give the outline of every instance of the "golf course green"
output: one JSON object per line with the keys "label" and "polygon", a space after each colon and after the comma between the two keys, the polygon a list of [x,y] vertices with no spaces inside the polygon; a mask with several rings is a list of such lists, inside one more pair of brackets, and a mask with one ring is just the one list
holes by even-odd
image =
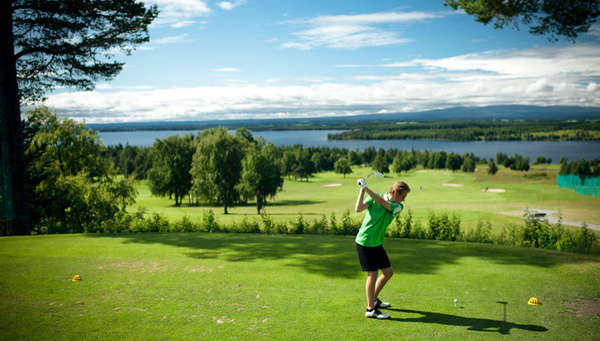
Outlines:
{"label": "golf course green", "polygon": [[[600,226],[600,197],[581,195],[572,190],[559,188],[556,184],[556,176],[560,165],[533,165],[529,172],[514,171],[503,167],[494,175],[487,174],[487,165],[479,165],[474,173],[456,172],[445,170],[417,169],[400,175],[387,173],[385,178],[368,178],[368,187],[379,193],[386,192],[394,181],[402,180],[408,183],[412,190],[405,201],[406,207],[422,225],[432,212],[447,212],[456,214],[461,220],[462,230],[472,229],[481,221],[491,222],[492,233],[498,233],[508,224],[522,224],[524,211],[537,209],[549,212],[548,218],[555,219],[562,217],[565,226],[585,223],[591,226]],[[354,213],[354,206],[358,190],[356,180],[374,171],[369,167],[355,167],[352,174],[344,176],[331,172],[318,173],[307,182],[286,179],[282,188],[263,210],[275,221],[283,223],[296,220],[300,214],[307,221],[320,219],[324,214],[328,217],[332,214],[340,216],[349,210],[351,219],[362,220],[363,215]],[[157,213],[171,221],[176,221],[186,217],[193,221],[200,221],[202,214],[209,210],[213,211],[218,222],[224,224],[232,224],[245,219],[258,219],[253,201],[246,206],[230,207],[228,216],[223,214],[223,208],[218,206],[189,206],[187,200],[179,207],[174,206],[174,201],[168,198],[152,196],[146,182],[142,181],[137,184],[138,195],[136,204],[128,209],[132,211],[142,208],[148,213]]]}
{"label": "golf course green", "polygon": [[[359,267],[352,235],[288,235],[190,232],[186,233],[142,233],[21,236],[0,238],[0,340],[167,340],[336,340],[380,338],[398,340],[458,340],[504,339],[597,340],[600,322],[600,255],[572,253],[490,244],[387,238],[385,245],[396,273],[382,293],[382,299],[391,303],[391,320],[383,321],[365,318],[364,276]],[[559,188],[555,183],[556,165],[542,165],[524,173],[501,168],[496,175],[488,175],[485,165],[471,173],[418,169],[405,174],[367,181],[370,188],[384,193],[392,182],[401,178],[413,187],[405,205],[423,225],[431,212],[449,212],[460,217],[463,230],[469,230],[482,221],[489,221],[495,234],[507,224],[521,225],[525,208],[555,211],[566,221],[600,224],[600,199]],[[359,221],[363,215],[353,213],[357,192],[356,179],[373,171],[368,168],[355,168],[353,174],[344,177],[331,172],[317,174],[307,182],[286,180],[282,191],[266,206],[266,212],[273,221],[288,222],[302,217],[307,221],[349,213],[351,218]],[[234,224],[244,219],[258,219],[254,205],[232,207],[226,216],[218,206],[173,206],[173,200],[152,196],[145,182],[138,182],[138,202],[129,209],[130,213],[143,208],[148,215],[157,213],[174,223],[185,217],[198,224],[209,209],[221,225]],[[535,306],[527,303],[533,296],[543,304]],[[75,275],[81,276],[82,281],[72,281]]]}
{"label": "golf course green", "polygon": [[[598,335],[600,295],[600,257],[543,250],[479,244],[401,239],[388,239],[385,244],[396,273],[382,293],[382,298],[392,303],[391,320],[377,320],[364,318],[364,276],[357,262],[352,236],[191,233],[144,233],[115,235],[65,235],[5,237],[0,240],[0,339],[5,340],[130,340],[338,340],[378,338],[397,340],[483,340],[494,339],[595,340]],[[530,297],[537,297],[543,305],[527,305]],[[72,282],[73,275],[80,275],[83,280]]]}

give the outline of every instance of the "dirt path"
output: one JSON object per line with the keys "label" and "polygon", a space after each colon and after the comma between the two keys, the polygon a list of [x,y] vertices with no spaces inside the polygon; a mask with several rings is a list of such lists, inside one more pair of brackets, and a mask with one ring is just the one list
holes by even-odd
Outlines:
{"label": "dirt path", "polygon": [[[535,214],[545,214],[544,218],[548,219],[548,223],[555,224],[559,221],[558,215],[558,211],[552,210],[534,208],[530,208],[529,211]],[[563,225],[575,226],[579,227],[583,226],[583,222],[578,222],[561,220]],[[589,229],[600,231],[600,225],[590,224],[586,224]]]}

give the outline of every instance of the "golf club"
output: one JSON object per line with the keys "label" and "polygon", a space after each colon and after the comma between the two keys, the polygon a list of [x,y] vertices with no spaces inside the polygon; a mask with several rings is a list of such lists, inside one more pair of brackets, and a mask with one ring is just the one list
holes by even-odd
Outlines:
{"label": "golf club", "polygon": [[376,172],[373,172],[364,177],[363,179],[366,179],[373,175],[375,175],[376,178],[383,178],[384,176],[384,174],[378,171],[374,171]]}

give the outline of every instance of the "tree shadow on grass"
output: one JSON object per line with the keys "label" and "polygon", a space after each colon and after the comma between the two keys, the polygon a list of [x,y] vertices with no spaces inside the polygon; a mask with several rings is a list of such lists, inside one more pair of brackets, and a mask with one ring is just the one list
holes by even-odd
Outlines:
{"label": "tree shadow on grass", "polygon": [[405,313],[422,315],[420,317],[398,318],[392,318],[389,320],[400,322],[410,322],[421,323],[438,324],[454,326],[465,326],[469,328],[467,330],[485,332],[495,332],[506,335],[506,334],[510,334],[511,329],[520,329],[529,331],[542,332],[549,331],[546,327],[534,325],[519,324],[505,321],[479,318],[471,318],[454,315],[439,313],[414,310],[404,309],[388,309],[388,310]]}
{"label": "tree shadow on grass", "polygon": [[[354,236],[316,235],[287,235],[200,233],[142,233],[138,234],[104,235],[88,235],[97,238],[124,238],[124,243],[161,244],[186,248],[184,253],[190,257],[198,259],[221,259],[232,262],[248,262],[264,260],[285,260],[287,266],[294,267],[306,272],[320,274],[328,277],[349,278],[363,277],[355,250]],[[588,257],[529,249],[505,248],[489,245],[484,245],[446,242],[442,243],[422,240],[398,239],[388,239],[385,246],[396,273],[421,274],[433,274],[446,264],[456,264],[464,257],[479,257],[498,264],[526,264],[544,267],[550,267],[564,263],[572,263],[588,261]]]}

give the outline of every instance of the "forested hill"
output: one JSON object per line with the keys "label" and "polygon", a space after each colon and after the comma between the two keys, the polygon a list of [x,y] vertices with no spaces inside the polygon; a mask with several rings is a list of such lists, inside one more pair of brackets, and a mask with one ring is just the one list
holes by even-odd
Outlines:
{"label": "forested hill", "polygon": [[346,130],[340,133],[327,135],[330,140],[359,140],[416,139],[462,141],[503,141],[546,140],[595,141],[600,140],[600,120],[545,120],[485,121],[454,120],[450,121],[422,122],[408,122],[374,123],[364,124],[356,128]]}
{"label": "forested hill", "polygon": [[253,130],[289,130],[312,129],[353,129],[365,123],[409,121],[431,121],[466,120],[474,121],[529,120],[600,120],[600,107],[555,106],[551,107],[512,105],[502,106],[470,107],[459,107],[419,112],[362,115],[354,116],[276,119],[217,120],[207,121],[166,121],[96,124],[86,124],[92,129],[103,131],[161,130],[195,130],[221,126],[232,128],[244,127]]}

